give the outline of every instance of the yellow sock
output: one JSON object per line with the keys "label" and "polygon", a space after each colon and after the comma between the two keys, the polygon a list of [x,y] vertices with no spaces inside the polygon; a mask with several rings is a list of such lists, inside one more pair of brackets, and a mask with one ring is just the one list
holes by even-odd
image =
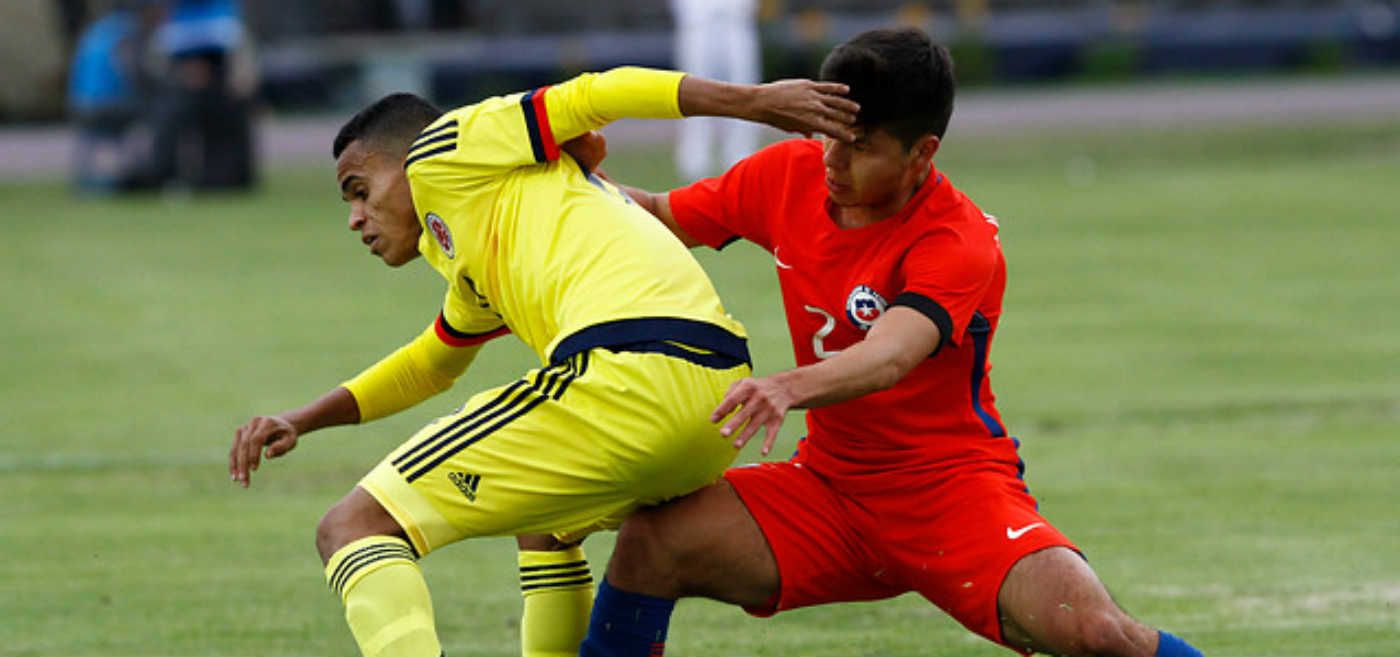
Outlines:
{"label": "yellow sock", "polygon": [[522,652],[523,657],[576,657],[588,627],[593,595],[593,582],[582,547],[577,546],[561,551],[520,551],[518,556],[524,605],[521,624]]}
{"label": "yellow sock", "polygon": [[367,657],[439,657],[442,652],[435,630],[431,600],[424,580],[408,544],[398,537],[374,536],[358,540],[341,548],[329,560],[325,572],[330,587],[344,602],[347,621],[363,655]]}

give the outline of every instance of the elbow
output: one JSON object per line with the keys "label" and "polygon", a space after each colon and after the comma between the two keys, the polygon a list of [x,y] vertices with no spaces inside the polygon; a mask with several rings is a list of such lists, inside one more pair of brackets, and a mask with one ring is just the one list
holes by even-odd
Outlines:
{"label": "elbow", "polygon": [[874,391],[881,391],[889,389],[898,384],[904,377],[909,370],[896,361],[889,361],[876,368],[873,377]]}
{"label": "elbow", "polygon": [[876,368],[875,377],[876,390],[885,390],[893,387],[899,383],[921,362],[921,358],[914,357],[906,353],[896,353],[886,359]]}

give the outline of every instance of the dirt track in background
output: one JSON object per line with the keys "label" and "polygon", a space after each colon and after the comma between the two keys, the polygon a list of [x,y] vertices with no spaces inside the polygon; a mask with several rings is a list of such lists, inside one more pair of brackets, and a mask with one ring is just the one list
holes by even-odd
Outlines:
{"label": "dirt track in background", "polygon": [[[959,97],[950,132],[970,136],[1052,129],[1061,131],[1208,126],[1253,123],[1287,123],[1400,118],[1400,72],[1383,75],[1341,78],[1300,78],[1172,84],[1152,83],[1130,86],[985,90],[968,91]],[[66,172],[73,142],[72,131],[65,126],[37,127],[0,127],[0,182],[53,178]],[[265,167],[323,162],[329,167],[329,147],[343,117],[265,117],[259,123],[259,152]],[[675,128],[668,122],[625,121],[608,128],[606,133],[615,148],[670,139]]]}

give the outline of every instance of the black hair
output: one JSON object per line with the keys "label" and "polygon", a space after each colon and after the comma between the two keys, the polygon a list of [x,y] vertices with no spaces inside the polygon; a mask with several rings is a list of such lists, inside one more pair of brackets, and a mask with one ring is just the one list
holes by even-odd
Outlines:
{"label": "black hair", "polygon": [[850,87],[849,97],[861,106],[855,123],[868,129],[885,129],[909,148],[923,134],[932,134],[942,139],[952,114],[955,86],[952,58],[947,49],[933,43],[927,34],[914,27],[872,30],[862,33],[839,45],[825,59],[820,70],[820,80],[844,83]]}
{"label": "black hair", "polygon": [[412,142],[422,130],[442,115],[442,111],[427,100],[411,93],[395,93],[384,97],[363,109],[342,126],[333,143],[332,156],[337,159],[352,142],[359,140],[374,142],[375,147],[385,152],[400,154],[406,153]]}

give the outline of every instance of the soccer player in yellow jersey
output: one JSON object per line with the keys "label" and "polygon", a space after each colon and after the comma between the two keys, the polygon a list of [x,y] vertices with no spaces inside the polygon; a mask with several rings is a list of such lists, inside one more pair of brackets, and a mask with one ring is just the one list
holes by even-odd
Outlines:
{"label": "soccer player in yellow jersey", "polygon": [[328,426],[369,421],[405,409],[453,385],[486,341],[511,332],[537,354],[542,365],[512,383],[473,396],[460,410],[429,424],[391,453],[323,517],[316,535],[329,586],[344,602],[347,621],[364,655],[440,655],[428,591],[415,561],[434,549],[473,536],[519,536],[522,593],[526,596],[521,645],[526,656],[576,654],[591,604],[591,577],[578,542],[591,531],[615,527],[629,511],[690,492],[718,479],[737,451],[708,418],[730,385],[751,373],[743,328],[725,313],[710,282],[685,247],[616,188],[589,173],[590,131],[616,119],[719,115],[763,122],[783,129],[848,138],[856,110],[842,85],[793,80],[761,85],[731,85],[666,71],[621,68],[514,95],[492,98],[444,114],[416,95],[393,94],[364,109],[344,126],[333,144],[341,195],[350,205],[349,227],[391,268],[421,256],[448,281],[446,295],[436,319],[410,343],[308,405],[274,416],[256,417],[238,429],[230,453],[230,476],[246,487],[260,460],[289,453],[303,434]]}

